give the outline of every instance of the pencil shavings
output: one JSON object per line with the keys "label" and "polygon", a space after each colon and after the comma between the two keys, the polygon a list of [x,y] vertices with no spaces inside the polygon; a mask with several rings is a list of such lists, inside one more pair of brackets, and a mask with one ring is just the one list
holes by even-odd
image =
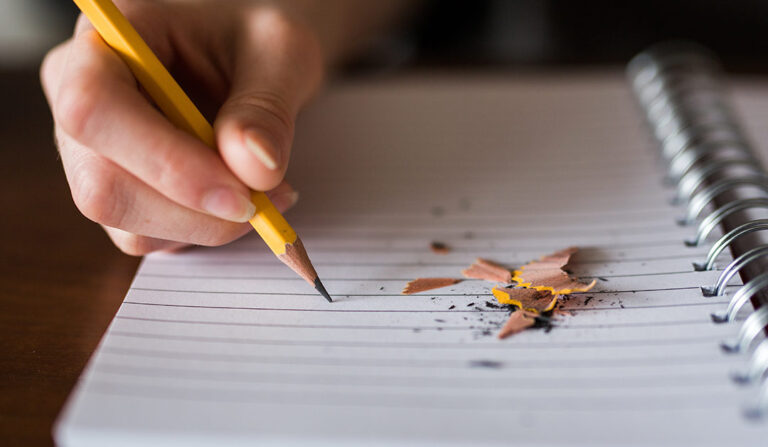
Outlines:
{"label": "pencil shavings", "polygon": [[593,288],[596,283],[595,279],[588,285],[570,277],[562,268],[569,263],[570,257],[578,251],[578,247],[570,247],[543,257],[538,260],[529,263],[514,272],[514,277],[511,279],[516,282],[519,286],[533,289],[550,291],[554,295],[562,295],[577,292],[586,292]]}
{"label": "pencil shavings", "polygon": [[453,278],[417,278],[407,283],[401,293],[407,295],[444,287],[452,285],[461,282],[461,279]]}
{"label": "pencil shavings", "polygon": [[512,313],[510,317],[497,334],[498,339],[503,339],[520,332],[533,326],[536,322],[536,315],[523,310],[519,310]]}
{"label": "pencil shavings", "polygon": [[477,258],[475,262],[467,268],[461,271],[463,275],[468,278],[487,280],[491,282],[508,283],[512,282],[513,277],[511,272],[506,268],[498,264],[483,258]]}
{"label": "pencil shavings", "polygon": [[499,303],[516,306],[523,310],[537,314],[553,310],[558,300],[558,296],[548,291],[543,291],[527,288],[509,288],[493,287],[492,293]]}
{"label": "pencil shavings", "polygon": [[451,249],[449,246],[444,243],[436,241],[432,241],[430,245],[430,248],[433,253],[441,255],[445,255],[449,253],[450,253]]}

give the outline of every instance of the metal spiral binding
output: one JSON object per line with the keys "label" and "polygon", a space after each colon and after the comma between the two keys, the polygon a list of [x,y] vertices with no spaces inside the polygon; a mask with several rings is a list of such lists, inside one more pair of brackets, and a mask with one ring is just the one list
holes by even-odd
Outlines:
{"label": "metal spiral binding", "polygon": [[761,257],[768,255],[768,245],[761,245],[752,249],[733,260],[728,265],[721,273],[716,282],[713,286],[702,286],[701,288],[703,295],[708,297],[713,296],[723,296],[728,283],[743,267]]}
{"label": "metal spiral binding", "polygon": [[768,209],[768,198],[752,198],[748,199],[741,199],[730,202],[715,210],[702,219],[693,238],[684,241],[686,245],[696,247],[706,240],[709,235],[714,229],[718,228],[723,221],[731,215],[744,210],[752,208],[761,208]]}
{"label": "metal spiral binding", "polygon": [[706,260],[702,263],[694,263],[694,269],[698,271],[708,270],[712,269],[717,258],[722,252],[726,248],[735,240],[743,235],[758,231],[768,230],[768,219],[758,219],[743,224],[737,227],[720,237],[712,246],[707,256]]}
{"label": "metal spiral binding", "polygon": [[712,313],[712,317],[715,322],[733,322],[741,308],[750,300],[753,295],[768,286],[768,272],[765,272],[748,282],[735,293],[729,303],[725,311]]}
{"label": "metal spiral binding", "polygon": [[676,193],[672,203],[677,204],[681,203],[685,197],[691,197],[701,187],[714,175],[729,168],[738,167],[748,170],[752,173],[757,174],[761,174],[760,170],[755,165],[752,159],[734,158],[727,158],[721,160],[713,161],[705,166],[697,170],[690,171],[681,177],[678,183]]}
{"label": "metal spiral binding", "polygon": [[684,225],[691,224],[696,221],[705,208],[719,195],[734,188],[748,185],[756,187],[768,193],[768,175],[761,173],[750,177],[728,178],[722,179],[709,185],[691,197],[688,203],[687,212],[685,216],[679,220]]}
{"label": "metal spiral binding", "polygon": [[[768,175],[761,166],[727,102],[721,86],[721,71],[715,58],[705,49],[690,43],[670,43],[654,47],[638,55],[628,64],[627,71],[630,84],[659,148],[659,154],[667,166],[666,181],[674,187],[673,205],[685,205],[685,214],[677,221],[681,225],[696,225],[694,236],[684,242],[689,246],[700,246],[730,217],[747,210],[768,209]],[[768,325],[768,305],[753,310],[751,304],[754,295],[768,289],[768,270],[752,278],[733,292],[726,308],[712,314],[713,321],[720,323],[742,322],[734,339],[725,341],[721,345],[726,352],[736,352],[751,355],[746,369],[731,375],[737,383],[755,386],[756,402],[745,411],[749,417],[762,417],[768,415],[768,340],[765,336]],[[712,270],[719,255],[745,234],[768,230],[768,219],[753,219],[726,232],[713,243],[704,261],[694,263],[694,270]],[[726,286],[745,266],[768,255],[768,244],[755,247],[732,260],[721,273],[714,285],[701,287],[705,296],[722,295],[731,289]],[[735,190],[749,190],[759,193],[732,200],[725,195]],[[745,318],[738,316],[748,307],[751,313]]]}

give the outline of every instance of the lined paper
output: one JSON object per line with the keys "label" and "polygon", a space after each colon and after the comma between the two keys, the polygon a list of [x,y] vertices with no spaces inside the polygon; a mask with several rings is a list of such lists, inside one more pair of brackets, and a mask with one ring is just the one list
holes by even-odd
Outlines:
{"label": "lined paper", "polygon": [[[303,195],[298,208],[286,215],[298,231],[335,303],[328,304],[269,253],[253,234],[228,246],[146,256],[120,309],[78,385],[57,428],[57,441],[64,445],[254,445],[481,445],[758,444],[768,433],[766,426],[741,417],[753,390],[733,384],[728,375],[746,365],[745,356],[723,354],[718,343],[737,334],[738,324],[715,325],[708,314],[724,307],[729,297],[702,297],[699,286],[713,284],[729,257],[722,255],[716,272],[694,272],[691,263],[704,259],[708,247],[686,248],[681,241],[695,231],[673,223],[683,210],[672,207],[649,139],[622,79],[588,76],[575,79],[403,79],[353,82],[336,86],[301,117],[289,179]],[[502,341],[493,336],[507,317],[507,312],[487,305],[492,285],[477,279],[407,297],[399,293],[406,282],[419,276],[460,277],[460,270],[480,256],[514,267],[572,244],[582,248],[568,267],[582,279],[598,278],[595,290],[570,296],[550,331],[529,330]],[[437,239],[453,248],[447,256],[432,253],[428,245]]]}

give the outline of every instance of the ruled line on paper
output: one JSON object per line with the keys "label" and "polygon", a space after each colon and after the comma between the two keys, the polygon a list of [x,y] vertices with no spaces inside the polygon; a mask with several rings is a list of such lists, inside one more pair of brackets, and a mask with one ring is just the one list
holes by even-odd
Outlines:
{"label": "ruled line on paper", "polygon": [[[315,266],[367,266],[371,267],[382,266],[412,266],[416,267],[423,266],[462,266],[466,267],[467,262],[439,262],[435,261],[415,262],[394,262],[390,263],[384,262],[338,262],[321,260],[313,262]],[[692,263],[693,261],[707,255],[706,251],[693,254],[684,254],[670,255],[655,257],[634,257],[610,259],[580,260],[571,264],[573,266],[585,264],[621,263],[628,262],[646,262],[658,260],[690,259]],[[263,253],[265,259],[245,259],[234,261],[230,261],[226,259],[204,259],[194,258],[185,260],[185,265],[275,265],[273,260]],[[175,261],[166,257],[155,257],[150,260],[146,260],[147,265],[156,264],[169,263],[173,264]],[[508,262],[513,265],[522,265],[526,262]],[[257,256],[254,252],[253,257]]]}
{"label": "ruled line on paper", "polygon": [[[124,304],[143,306],[172,307],[179,308],[210,309],[242,310],[261,311],[296,312],[346,313],[465,313],[476,314],[477,310],[454,309],[450,310],[444,309],[427,310],[419,309],[388,309],[384,310],[364,309],[339,309],[335,310],[319,309],[284,308],[255,307],[202,305],[125,301]],[[707,301],[687,303],[681,303],[654,305],[618,306],[606,306],[585,308],[569,307],[564,307],[560,310],[571,312],[587,312],[644,309],[657,309],[681,307],[702,307],[727,305],[729,301]],[[508,311],[500,309],[489,309],[482,312],[495,313],[504,313]]]}
{"label": "ruled line on paper", "polygon": [[[430,208],[419,207],[422,212],[411,212],[405,211],[394,214],[390,212],[378,210],[366,210],[366,214],[361,216],[359,211],[357,212],[341,209],[312,211],[311,216],[301,215],[295,218],[310,221],[317,220],[322,223],[323,219],[331,219],[343,221],[355,218],[369,220],[374,223],[380,223],[389,221],[404,222],[411,218],[428,219],[430,223],[443,222],[463,218],[470,219],[476,215],[479,223],[488,220],[513,224],[519,221],[543,221],[547,219],[554,219],[560,222],[567,218],[571,219],[577,216],[593,219],[597,222],[602,221],[601,217],[608,215],[620,218],[639,215],[641,219],[666,219],[671,224],[676,213],[671,211],[668,205],[659,205],[658,207],[648,208],[643,207],[593,211],[575,211],[567,210],[554,213],[538,212],[534,214],[522,214],[515,210],[495,209],[493,213],[489,213],[488,210],[473,210],[460,213],[458,211],[444,214],[438,217],[430,213]],[[637,219],[627,220],[628,221],[614,220],[610,222],[620,225],[624,222],[633,222]],[[466,194],[459,194],[455,197],[466,196]]]}
{"label": "ruled line on paper", "polygon": [[[337,183],[345,184],[344,183],[359,181],[378,177],[366,170],[369,177],[363,178],[359,175],[344,172],[340,173],[336,172],[331,175],[322,173],[318,173],[318,177],[324,180],[323,186],[333,186]],[[618,168],[618,174],[613,176],[611,172],[604,173],[602,180],[607,181],[617,181],[625,179],[627,172],[621,171],[632,171],[631,167],[627,167],[613,163],[606,166]],[[439,175],[435,175],[427,171],[435,168],[437,166],[430,166],[414,164],[409,167],[411,171],[420,171],[424,176],[424,180],[434,179],[435,180],[440,180]],[[522,174],[519,179],[536,179],[546,175],[557,169],[556,164],[548,170],[534,171]],[[571,181],[577,184],[582,183],[583,177],[587,177],[595,173],[588,170],[584,172],[576,172],[562,180],[567,181]],[[663,189],[663,183],[658,179],[659,181],[645,186],[645,190],[638,188],[631,190],[627,189],[627,192],[632,192],[641,194],[649,188]],[[481,167],[476,168],[478,172],[473,172],[471,167],[466,169],[465,174],[468,178],[482,178],[484,173]],[[386,180],[390,183],[397,183],[398,180],[407,181],[413,181],[410,175],[383,178],[379,176],[380,180]],[[589,185],[592,189],[599,186]],[[650,160],[646,159],[641,162],[645,163]],[[391,189],[394,185],[387,185]],[[395,168],[400,166],[392,166]]]}
{"label": "ruled line on paper", "polygon": [[[189,275],[144,272],[142,276],[147,277],[175,279],[185,279],[189,278],[204,279],[215,279],[220,281],[235,280],[256,280],[279,281],[302,281],[302,278],[297,278],[294,276],[283,276],[279,277],[267,276],[234,276],[210,275],[188,274]],[[691,270],[687,271],[673,271],[630,274],[599,274],[585,275],[579,274],[578,277],[583,279],[602,278],[619,278],[646,277],[670,275],[698,274],[698,271]],[[349,278],[324,275],[323,281],[365,281],[380,282],[385,281],[406,282],[412,280],[412,277],[390,278],[377,278],[363,277]],[[485,280],[470,278],[463,278],[461,281],[481,283]],[[713,269],[709,272],[721,272],[723,269]]]}
{"label": "ruled line on paper", "polygon": [[[355,235],[364,232],[366,238],[371,237],[382,238],[389,237],[406,240],[420,236],[431,236],[437,232],[454,232],[458,235],[462,235],[471,230],[474,239],[511,237],[536,233],[541,233],[545,235],[560,231],[568,231],[574,234],[600,234],[606,231],[631,231],[635,234],[647,234],[652,233],[675,234],[680,233],[680,228],[670,232],[670,216],[666,216],[658,221],[638,222],[634,220],[619,224],[615,223],[588,225],[579,224],[559,225],[547,225],[541,224],[534,228],[505,228],[499,226],[499,218],[489,219],[494,226],[482,226],[482,219],[475,219],[469,214],[438,219],[441,225],[426,225],[420,222],[409,222],[406,218],[398,219],[398,223],[405,224],[401,231],[393,231],[391,225],[381,225],[381,219],[370,219],[370,223],[365,221],[365,227],[348,229],[344,234]],[[303,229],[302,234],[332,236],[341,232],[337,226],[324,226],[319,219],[310,226]],[[436,218],[431,217],[428,224],[435,224]],[[451,222],[455,220],[465,220],[466,222]],[[418,227],[410,226],[418,223]]]}
{"label": "ruled line on paper", "polygon": [[[434,259],[435,254],[429,251],[429,244],[433,241],[438,240],[449,245],[452,249],[447,255],[453,257],[460,257],[464,259],[473,259],[477,257],[513,257],[526,259],[526,263],[533,259],[537,259],[545,254],[559,250],[567,246],[579,247],[581,252],[580,258],[593,258],[599,255],[604,257],[637,256],[682,245],[682,235],[679,239],[645,244],[643,239],[636,240],[602,239],[603,243],[599,245],[591,242],[574,238],[564,238],[558,243],[538,246],[540,247],[508,245],[508,242],[492,241],[477,245],[465,241],[446,238],[425,238],[416,243],[406,243],[389,240],[356,244],[352,238],[344,240],[340,239],[336,245],[327,240],[321,243],[313,239],[308,239],[314,253],[320,257],[362,256],[373,259],[379,256],[430,257]],[[240,248],[236,249],[229,247],[220,251],[233,255],[247,255],[263,252],[263,245],[256,244],[250,249]],[[693,255],[698,251],[690,250]],[[686,232],[686,237],[691,235]]]}
{"label": "ruled line on paper", "polygon": [[[323,407],[346,406],[363,408],[368,407],[384,407],[446,410],[450,409],[470,411],[485,410],[497,411],[501,406],[509,411],[543,411],[559,413],[573,411],[600,413],[607,411],[667,411],[676,409],[729,408],[733,403],[733,390],[727,386],[708,387],[709,398],[701,398],[702,389],[692,390],[678,399],[660,399],[655,396],[649,396],[642,400],[633,400],[621,395],[607,394],[598,399],[586,399],[580,396],[568,400],[569,405],[565,405],[561,402],[547,405],[537,398],[522,399],[517,397],[508,400],[500,399],[489,399],[480,401],[463,396],[451,401],[437,398],[442,395],[427,396],[423,399],[415,400],[404,395],[402,399],[382,401],[382,396],[370,394],[347,396],[346,401],[331,393],[325,393],[318,396],[308,395],[306,391],[292,393],[288,390],[270,393],[260,392],[251,393],[243,391],[196,387],[165,387],[115,383],[93,380],[90,387],[93,392],[116,396],[122,395],[133,398],[139,397],[152,400],[163,399],[177,399],[183,401],[194,401],[258,403],[272,406],[313,405]],[[613,400],[615,405],[607,406],[607,399]]]}
{"label": "ruled line on paper", "polygon": [[[331,248],[314,246],[312,250],[313,255],[321,254],[339,254],[361,252],[371,255],[379,253],[425,253],[425,249],[421,247],[415,248],[389,247],[359,247],[347,246],[340,248]],[[501,246],[498,243],[494,246],[479,246],[475,247],[459,246],[452,247],[452,251],[459,253],[465,252],[472,253],[507,253],[511,250],[546,250],[541,245],[529,246],[511,244],[507,247]],[[620,242],[609,244],[600,245],[594,244],[583,244],[588,245],[593,249],[615,248],[654,247],[677,246],[683,245],[680,238],[675,239],[642,241],[634,242]],[[236,249],[233,248],[229,251],[248,251],[247,247]]]}
{"label": "ruled line on paper", "polygon": [[[237,355],[201,351],[187,352],[172,350],[140,349],[112,346],[103,348],[100,352],[106,354],[114,354],[118,356],[127,356],[204,361],[216,361],[228,363],[257,363],[295,365],[312,365],[370,367],[377,368],[384,367],[409,368],[473,369],[471,361],[454,359],[448,360],[381,357],[333,357],[326,355],[322,357],[313,357],[290,355],[271,356],[242,353]],[[639,366],[700,365],[707,365],[712,363],[730,365],[731,361],[727,357],[710,355],[685,355],[658,357],[591,357],[563,360],[555,358],[539,359],[528,359],[524,361],[506,359],[500,363],[500,369],[520,369],[545,368],[572,369],[588,367],[595,368],[634,368]]]}
{"label": "ruled line on paper", "polygon": [[109,336],[159,340],[167,340],[224,344],[239,344],[293,346],[350,347],[373,349],[382,348],[417,349],[442,349],[471,350],[481,348],[497,350],[516,349],[538,349],[583,348],[621,346],[685,345],[694,344],[714,344],[722,339],[722,335],[712,336],[700,336],[660,339],[606,340],[602,341],[576,342],[530,342],[523,345],[519,344],[502,344],[491,342],[372,342],[333,340],[293,340],[261,339],[241,337],[214,337],[164,334],[115,330],[111,330]]}
{"label": "ruled line on paper", "polygon": [[[129,290],[151,292],[191,293],[202,294],[237,295],[248,295],[287,296],[316,296],[316,293],[306,292],[285,292],[233,291],[202,290],[194,289],[169,289],[138,287],[133,287]],[[591,290],[587,292],[575,292],[569,295],[616,294],[631,294],[643,292],[665,292],[685,290],[699,290],[700,286],[692,286],[690,287],[654,288],[644,289],[618,290]],[[422,293],[407,295],[411,297],[428,296],[438,295],[445,297],[467,297],[485,295],[481,292],[467,293],[447,293],[443,292],[437,293],[422,292]],[[345,293],[342,297],[402,297],[402,293],[392,294],[370,293],[366,294],[356,293]],[[728,288],[739,287],[739,284],[731,284],[725,287]],[[713,301],[705,299],[704,303],[712,303]],[[132,301],[124,301],[128,304]]]}
{"label": "ruled line on paper", "polygon": [[[385,325],[348,325],[338,324],[334,325],[310,324],[264,323],[249,323],[225,321],[203,320],[193,320],[158,318],[151,318],[121,315],[117,315],[114,319],[190,325],[209,325],[255,327],[272,327],[314,329],[342,329],[371,330],[471,330],[476,328],[476,324],[468,324],[460,326],[441,325],[423,326],[403,325],[399,326]],[[651,321],[605,324],[576,324],[566,323],[557,325],[557,329],[602,329],[624,327],[644,327],[712,324],[711,320],[702,318],[693,320]],[[744,320],[740,318],[737,322]]]}
{"label": "ruled line on paper", "polygon": [[[381,374],[335,374],[277,373],[242,371],[207,371],[191,369],[155,367],[137,367],[129,365],[104,362],[98,366],[98,370],[115,376],[127,376],[199,380],[209,382],[223,382],[253,384],[299,384],[307,387],[317,385],[338,387],[363,386],[375,388],[403,388],[418,387],[420,391],[461,387],[462,392],[493,389],[502,392],[520,388],[519,382],[503,381],[479,381],[474,377],[440,377],[420,375],[396,376]],[[694,373],[664,375],[663,380],[652,376],[626,374],[620,377],[613,375],[597,375],[587,378],[562,376],[562,379],[520,375],[517,380],[526,382],[526,391],[553,392],[563,388],[572,389],[577,387],[584,391],[590,391],[596,389],[619,389],[626,388],[626,382],[631,382],[633,387],[658,388],[673,386],[723,386],[721,370]]]}

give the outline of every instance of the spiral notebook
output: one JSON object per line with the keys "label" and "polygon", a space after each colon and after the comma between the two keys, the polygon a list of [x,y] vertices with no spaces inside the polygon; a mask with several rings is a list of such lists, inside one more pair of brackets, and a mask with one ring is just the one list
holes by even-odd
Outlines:
{"label": "spiral notebook", "polygon": [[[335,86],[300,118],[291,173],[303,200],[289,215],[336,303],[329,304],[272,257],[259,239],[250,236],[228,246],[146,256],[124,301],[58,421],[54,435],[60,445],[665,445],[763,445],[768,438],[766,369],[765,308],[756,307],[765,276],[740,277],[764,252],[730,254],[736,243],[765,231],[765,220],[733,222],[741,213],[763,209],[762,171],[739,123],[750,128],[767,117],[768,85],[738,90],[737,114],[728,105],[715,63],[700,53],[654,50],[637,57],[630,66],[630,84],[614,75],[451,77],[420,76],[347,82]],[[598,279],[596,289],[568,297],[550,329],[530,329],[502,341],[493,336],[508,313],[491,305],[490,283],[474,280],[410,296],[399,294],[406,282],[417,277],[454,276],[479,256],[514,267],[572,244],[581,248],[568,267],[577,277]],[[447,255],[429,251],[432,240],[452,247]],[[733,191],[751,192],[756,196],[723,201]]]}

